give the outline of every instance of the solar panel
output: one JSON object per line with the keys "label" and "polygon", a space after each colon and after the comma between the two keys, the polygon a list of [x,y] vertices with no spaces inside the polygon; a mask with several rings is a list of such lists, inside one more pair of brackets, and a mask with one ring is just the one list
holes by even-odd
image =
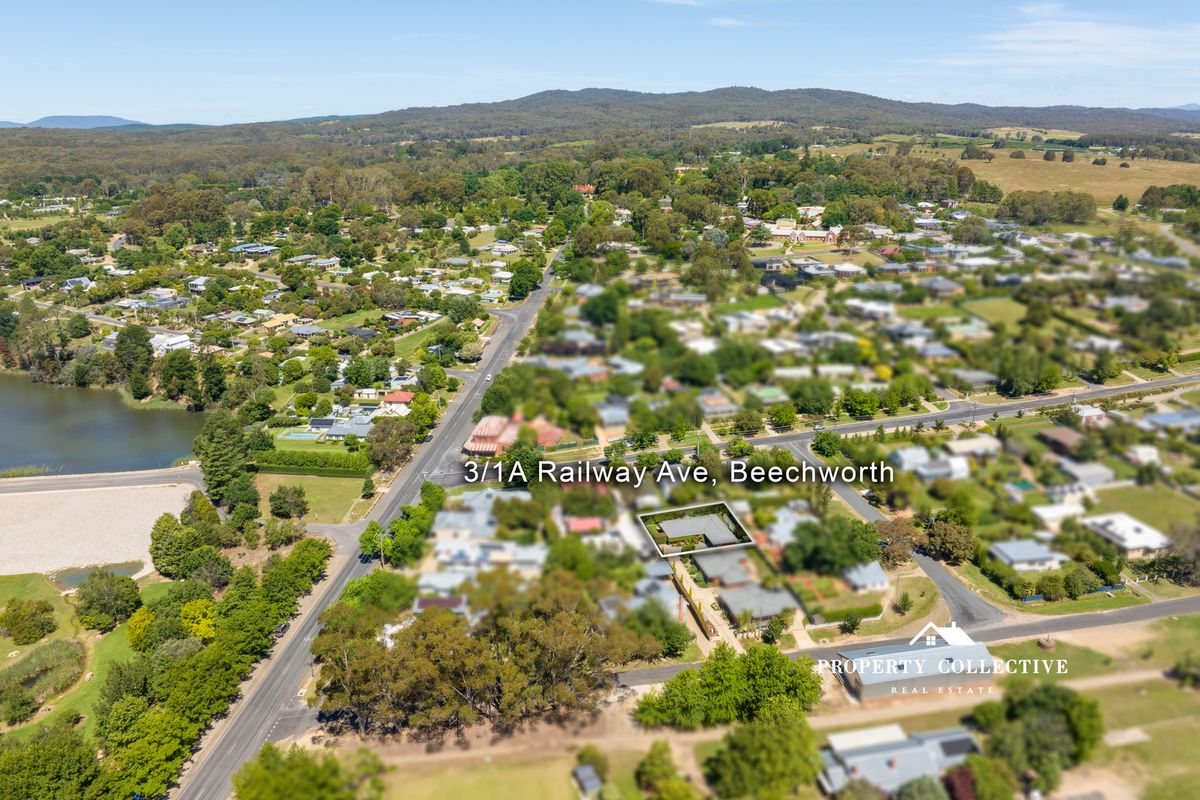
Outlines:
{"label": "solar panel", "polygon": [[968,737],[949,740],[941,742],[940,746],[944,755],[950,757],[970,754],[976,752],[976,746],[974,741]]}

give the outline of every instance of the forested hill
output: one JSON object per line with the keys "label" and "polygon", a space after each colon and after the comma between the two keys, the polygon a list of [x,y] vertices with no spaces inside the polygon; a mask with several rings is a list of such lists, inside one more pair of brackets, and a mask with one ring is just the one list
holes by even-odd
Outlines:
{"label": "forested hill", "polygon": [[853,92],[822,89],[803,89],[771,91],[742,87],[731,87],[702,92],[655,94],[609,89],[586,89],[578,91],[548,91],[509,101],[440,107],[412,108],[359,118],[357,124],[400,128],[424,136],[485,136],[597,130],[616,128],[654,128],[734,121],[777,121],[805,125],[823,125],[873,131],[905,132],[941,129],[974,130],[987,127],[1018,126],[1065,129],[1096,133],[1165,133],[1178,130],[1200,130],[1200,119],[1183,115],[1171,118],[1153,112],[1073,106],[1031,107],[992,107],[975,104],[906,103]]}
{"label": "forested hill", "polygon": [[[129,125],[88,130],[24,127],[0,129],[0,196],[14,199],[50,194],[84,194],[181,180],[194,183],[248,187],[270,183],[317,166],[361,167],[433,156],[456,161],[462,169],[485,170],[511,159],[560,157],[568,153],[552,144],[601,142],[605,148],[625,147],[645,152],[703,153],[721,149],[756,149],[853,140],[866,141],[881,133],[951,133],[973,135],[990,128],[1008,126],[1081,131],[1106,144],[1192,148],[1198,144],[1169,134],[1200,129],[1200,113],[1179,109],[1111,109],[1064,106],[1037,108],[900,102],[858,93],[820,89],[768,91],[753,88],[731,87],[702,92],[652,94],[610,89],[548,91],[509,101],[407,109],[376,114],[205,127]],[[693,127],[699,124],[776,121],[774,127]],[[521,140],[491,141],[491,137],[521,136]]]}

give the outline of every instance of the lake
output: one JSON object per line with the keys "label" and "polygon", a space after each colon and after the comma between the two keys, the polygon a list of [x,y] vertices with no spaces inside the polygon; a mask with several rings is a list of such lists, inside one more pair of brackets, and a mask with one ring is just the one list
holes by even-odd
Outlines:
{"label": "lake", "polygon": [[203,423],[203,415],[172,409],[136,409],[125,404],[117,392],[97,389],[60,388],[34,382],[26,375],[0,372],[0,471],[27,466],[46,466],[51,473],[71,473],[124,471],[167,467],[178,459],[191,453],[193,441]]}

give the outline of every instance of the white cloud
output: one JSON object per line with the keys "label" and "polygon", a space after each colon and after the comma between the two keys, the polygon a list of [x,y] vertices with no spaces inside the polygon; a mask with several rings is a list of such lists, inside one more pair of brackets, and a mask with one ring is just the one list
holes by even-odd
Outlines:
{"label": "white cloud", "polygon": [[743,20],[726,17],[715,17],[707,20],[707,24],[716,27],[728,29],[739,29],[747,27],[747,23]]}
{"label": "white cloud", "polygon": [[1192,65],[1200,67],[1200,26],[1194,23],[1163,27],[1133,24],[1101,16],[1085,15],[1049,3],[1017,7],[1021,21],[1006,29],[980,35],[971,51],[950,55],[939,60],[946,66],[988,66],[1012,69],[1077,68],[1111,68],[1122,63],[1127,69],[1176,68]]}

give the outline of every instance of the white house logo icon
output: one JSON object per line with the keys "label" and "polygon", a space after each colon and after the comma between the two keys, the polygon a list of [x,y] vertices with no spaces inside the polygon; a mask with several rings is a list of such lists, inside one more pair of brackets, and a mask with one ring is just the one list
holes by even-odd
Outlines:
{"label": "white house logo icon", "polygon": [[942,644],[951,645],[971,645],[975,643],[965,630],[957,627],[956,623],[952,621],[948,626],[938,626],[931,621],[924,626],[909,642],[909,646],[915,646],[923,639],[926,646],[935,647]]}

